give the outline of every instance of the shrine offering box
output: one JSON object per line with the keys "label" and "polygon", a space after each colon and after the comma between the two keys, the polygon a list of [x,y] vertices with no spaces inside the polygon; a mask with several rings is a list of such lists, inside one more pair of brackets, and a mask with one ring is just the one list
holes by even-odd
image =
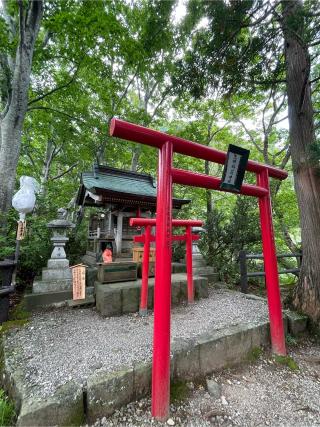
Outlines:
{"label": "shrine offering box", "polygon": [[[133,250],[133,261],[140,263],[143,261],[143,254],[144,248],[140,247],[134,247]],[[149,261],[150,262],[154,262],[155,260],[155,248],[150,248]]]}
{"label": "shrine offering box", "polygon": [[137,279],[137,263],[132,261],[125,261],[121,262],[101,263],[97,263],[98,272],[97,277],[98,275],[98,281],[102,283],[110,283],[124,281],[131,281]]}

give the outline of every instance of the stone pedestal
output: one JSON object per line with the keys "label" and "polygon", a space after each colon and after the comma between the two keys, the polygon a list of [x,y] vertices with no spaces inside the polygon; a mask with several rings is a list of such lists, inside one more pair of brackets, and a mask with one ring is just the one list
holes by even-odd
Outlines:
{"label": "stone pedestal", "polygon": [[69,239],[66,237],[67,229],[75,227],[73,223],[65,219],[65,209],[58,209],[58,219],[52,221],[47,225],[53,232],[53,236],[51,239],[54,247],[51,256],[47,264],[47,268],[43,268],[42,273],[42,280],[36,280],[33,284],[33,293],[43,293],[63,291],[71,291],[72,287],[72,273],[69,267],[69,261],[66,257],[65,249],[65,245]]}

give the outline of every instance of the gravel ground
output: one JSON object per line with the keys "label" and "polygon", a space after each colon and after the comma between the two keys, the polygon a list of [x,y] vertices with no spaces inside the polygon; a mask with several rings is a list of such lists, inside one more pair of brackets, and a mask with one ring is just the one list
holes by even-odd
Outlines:
{"label": "gravel ground", "polygon": [[[93,309],[75,309],[63,308],[34,314],[30,322],[26,327],[10,334],[8,338],[8,346],[14,351],[12,362],[24,370],[27,387],[31,389],[30,395],[44,397],[52,394],[57,387],[72,379],[81,384],[85,383],[88,376],[97,370],[109,371],[116,370],[121,367],[132,367],[135,363],[150,360],[152,352],[152,337],[153,315],[141,318],[135,314],[111,318],[103,318]],[[211,289],[209,298],[198,301],[193,306],[180,306],[172,310],[172,341],[176,338],[190,338],[215,329],[246,321],[267,320],[267,305],[263,300],[248,299],[241,293],[223,290]]]}
{"label": "gravel ground", "polygon": [[[170,417],[166,425],[202,427],[211,426],[246,426],[250,427],[263,426],[285,426],[289,427],[308,426],[320,426],[320,345],[310,341],[306,341],[297,348],[293,349],[290,354],[300,368],[296,371],[292,371],[286,366],[280,365],[268,354],[262,355],[256,363],[227,370],[210,377],[221,386],[221,396],[215,398],[209,395],[204,384],[198,384],[188,383],[189,395],[185,400],[171,404]],[[150,399],[142,399],[118,410],[111,418],[99,420],[94,424],[95,427],[124,426],[140,427],[149,426],[164,426],[151,418],[150,409]]]}

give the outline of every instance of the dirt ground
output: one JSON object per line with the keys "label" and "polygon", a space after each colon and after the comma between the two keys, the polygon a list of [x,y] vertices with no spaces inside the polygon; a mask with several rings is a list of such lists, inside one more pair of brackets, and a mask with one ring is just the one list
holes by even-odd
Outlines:
{"label": "dirt ground", "polygon": [[[198,384],[189,383],[180,385],[174,394],[186,395],[183,400],[176,400],[171,404],[170,418],[165,425],[188,426],[282,426],[315,426],[320,425],[320,343],[309,338],[289,348],[290,358],[283,364],[278,361],[269,353],[255,354],[257,360],[248,364],[218,373],[210,377],[220,386],[220,397],[210,395],[206,388],[206,380]],[[136,426],[163,425],[151,418],[150,407],[150,399],[142,399],[118,410],[111,418],[96,421],[95,426]],[[293,365],[292,360],[296,363],[297,367]],[[287,365],[288,360],[291,367]]]}

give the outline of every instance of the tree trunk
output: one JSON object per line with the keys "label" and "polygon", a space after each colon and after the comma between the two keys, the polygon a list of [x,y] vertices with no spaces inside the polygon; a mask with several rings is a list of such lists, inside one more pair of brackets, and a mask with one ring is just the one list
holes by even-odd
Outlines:
{"label": "tree trunk", "polygon": [[139,144],[136,144],[132,152],[131,169],[131,171],[136,172],[137,172],[138,164],[139,166],[139,161],[141,153],[141,148]]}
{"label": "tree trunk", "polygon": [[43,6],[42,1],[29,1],[27,7],[24,7],[23,2],[19,3],[20,14],[19,41],[16,53],[15,61],[11,86],[11,97],[8,105],[1,117],[0,128],[1,126],[0,163],[0,211],[2,218],[5,217],[10,207],[15,183],[16,170],[19,156],[21,141],[21,136],[25,115],[27,110],[28,92],[35,41],[38,34],[43,10]]}
{"label": "tree trunk", "polygon": [[304,43],[303,25],[301,12],[303,5],[299,0],[291,0],[282,2],[283,10],[283,29],[284,33],[287,80],[289,128],[295,188],[299,206],[303,257],[300,276],[294,295],[294,306],[299,310],[309,315],[314,322],[319,323],[320,319],[320,251],[319,247],[320,225],[320,181],[319,166],[313,162],[310,156],[310,148],[315,140],[311,94],[309,81],[310,67],[310,58],[307,47]]}

